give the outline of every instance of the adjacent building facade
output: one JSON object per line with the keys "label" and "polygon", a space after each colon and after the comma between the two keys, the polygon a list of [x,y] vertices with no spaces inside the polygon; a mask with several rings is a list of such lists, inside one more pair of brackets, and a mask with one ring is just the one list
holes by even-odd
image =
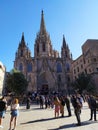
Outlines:
{"label": "adjacent building facade", "polygon": [[74,80],[79,77],[77,76],[82,73],[86,74],[90,74],[92,75],[95,82],[97,89],[98,87],[98,40],[94,39],[88,39],[82,46],[82,55],[77,58],[77,59],[73,61],[72,66],[73,76],[73,80]]}
{"label": "adjacent building facade", "polygon": [[68,93],[69,89],[70,89],[70,85],[72,77],[72,71],[71,67],[72,63],[72,55],[70,52],[70,50],[67,44],[64,36],[63,35],[61,51],[61,55],[60,57],[58,51],[54,50],[53,47],[49,34],[47,32],[45,24],[43,10],[41,16],[40,30],[37,34],[36,39],[35,37],[34,52],[34,57],[31,56],[31,52],[27,45],[25,41],[24,34],[22,34],[22,37],[18,47],[18,49],[15,56],[14,67],[16,69],[21,71],[25,76],[29,83],[28,87],[28,91],[33,92],[31,91],[36,91],[41,93],[44,94],[50,93],[56,91],[54,92]]}
{"label": "adjacent building facade", "polygon": [[5,76],[6,69],[4,65],[3,66],[2,62],[0,62],[0,95],[2,95],[2,91],[4,86]]}

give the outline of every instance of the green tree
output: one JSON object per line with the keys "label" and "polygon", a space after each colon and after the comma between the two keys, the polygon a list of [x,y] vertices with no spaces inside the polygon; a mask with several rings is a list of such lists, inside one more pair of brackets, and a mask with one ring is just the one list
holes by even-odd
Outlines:
{"label": "green tree", "polygon": [[73,85],[74,89],[80,92],[81,93],[86,92],[95,94],[93,93],[96,93],[96,89],[95,84],[91,75],[82,73],[82,75],[81,73],[75,81],[74,81],[72,85]]}
{"label": "green tree", "polygon": [[19,96],[20,95],[25,92],[26,92],[28,84],[27,80],[26,80],[24,75],[20,72],[16,70],[12,70],[9,75],[7,79],[7,90],[11,92],[14,92],[14,94]]}

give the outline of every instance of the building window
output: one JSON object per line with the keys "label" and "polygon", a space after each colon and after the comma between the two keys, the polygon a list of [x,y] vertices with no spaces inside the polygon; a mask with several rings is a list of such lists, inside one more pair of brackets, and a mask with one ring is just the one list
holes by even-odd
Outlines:
{"label": "building window", "polygon": [[67,51],[65,53],[66,55],[66,59],[67,57]]}
{"label": "building window", "polygon": [[27,66],[27,72],[32,72],[32,63],[28,63]]}
{"label": "building window", "polygon": [[43,52],[45,52],[45,43],[43,43],[42,48],[43,48]]}
{"label": "building window", "polygon": [[98,72],[98,68],[96,68],[97,73]]}
{"label": "building window", "polygon": [[66,65],[66,69],[68,73],[70,70],[70,66],[68,62]]}
{"label": "building window", "polygon": [[84,58],[84,65],[86,63]]}
{"label": "building window", "polygon": [[39,45],[37,43],[37,53],[39,53]]}
{"label": "building window", "polygon": [[79,67],[77,67],[77,72],[79,72]]}
{"label": "building window", "polygon": [[81,70],[83,67],[83,65],[81,65]]}
{"label": "building window", "polygon": [[95,61],[93,62],[96,62],[96,58],[92,59]]}
{"label": "building window", "polygon": [[74,68],[74,74],[76,74],[76,70]]}
{"label": "building window", "polygon": [[20,55],[22,58],[23,54],[23,50],[22,49]]}
{"label": "building window", "polygon": [[20,71],[23,71],[23,67],[22,63],[20,63],[19,68]]}
{"label": "building window", "polygon": [[63,72],[62,71],[61,63],[57,63],[57,73]]}
{"label": "building window", "polygon": [[76,75],[75,77],[75,81],[77,79]]}

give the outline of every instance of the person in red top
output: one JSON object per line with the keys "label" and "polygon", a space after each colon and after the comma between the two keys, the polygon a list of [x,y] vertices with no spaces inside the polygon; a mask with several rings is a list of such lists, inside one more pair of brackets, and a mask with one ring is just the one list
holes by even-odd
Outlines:
{"label": "person in red top", "polygon": [[54,106],[55,118],[58,117],[59,117],[60,107],[60,99],[59,101],[58,97],[54,97]]}

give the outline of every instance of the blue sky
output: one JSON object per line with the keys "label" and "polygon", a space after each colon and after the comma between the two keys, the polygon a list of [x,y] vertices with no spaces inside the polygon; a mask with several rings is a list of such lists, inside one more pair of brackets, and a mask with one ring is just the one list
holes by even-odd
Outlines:
{"label": "blue sky", "polygon": [[34,55],[34,44],[36,36],[40,28],[41,14],[42,9],[44,11],[44,15],[45,23],[47,31],[50,35],[50,36],[52,43],[54,49],[59,51],[60,53],[61,49],[63,36],[64,33],[66,41],[69,46],[70,50],[73,55],[73,59],[75,59],[80,56],[82,52],[81,47],[86,40],[89,39],[98,39],[98,0],[0,0],[0,60],[6,67],[7,71],[10,71],[13,67],[13,62],[15,59],[15,54],[18,48],[19,43],[21,39],[22,33],[23,31],[24,33],[26,43],[28,43],[28,46],[32,53],[32,58]]}

